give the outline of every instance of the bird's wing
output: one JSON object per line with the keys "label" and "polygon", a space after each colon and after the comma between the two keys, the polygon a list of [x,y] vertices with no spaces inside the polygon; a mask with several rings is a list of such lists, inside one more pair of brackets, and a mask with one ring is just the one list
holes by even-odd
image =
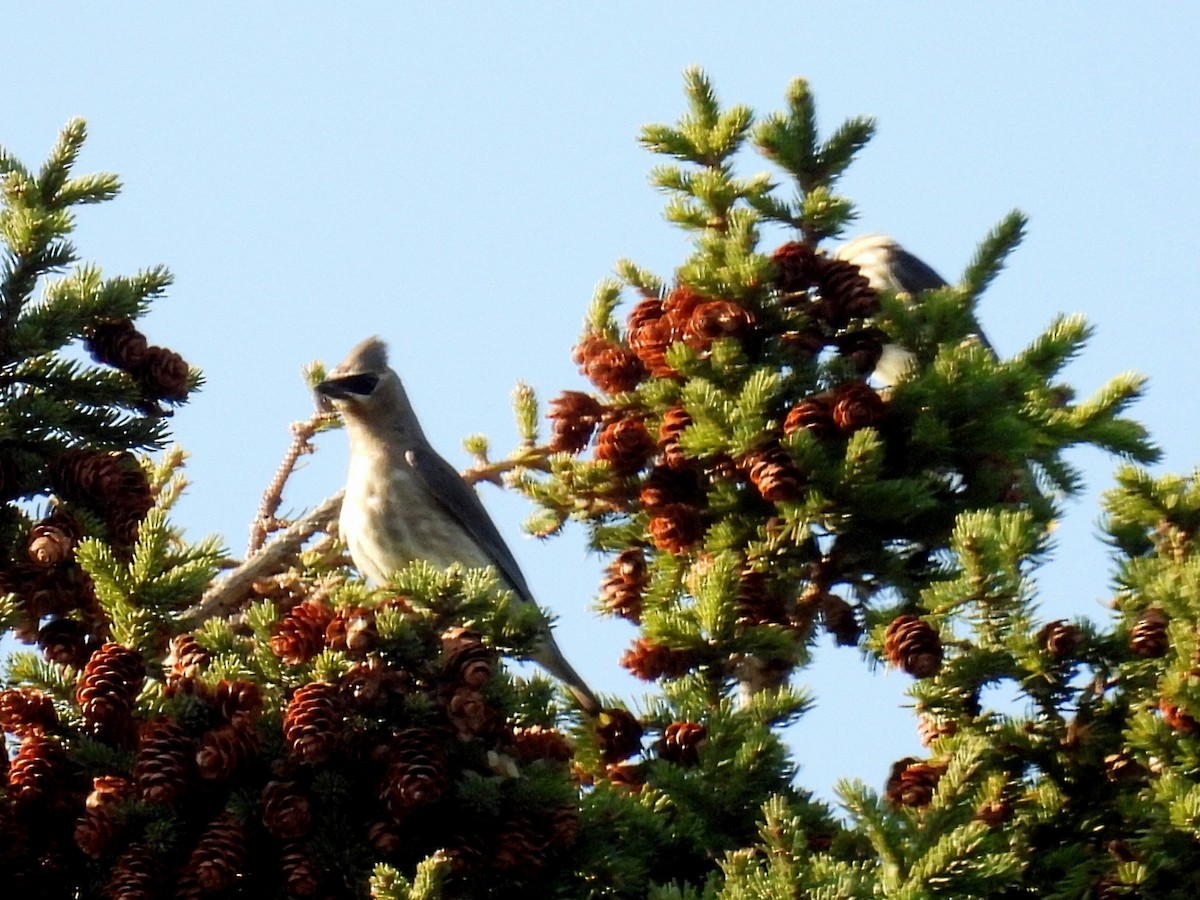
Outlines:
{"label": "bird's wing", "polygon": [[924,290],[930,290],[946,287],[947,283],[935,270],[918,257],[897,246],[891,254],[892,269],[895,279],[906,292],[914,294]]}
{"label": "bird's wing", "polygon": [[413,473],[431,496],[470,536],[492,561],[501,575],[525,602],[536,603],[515,559],[474,490],[453,467],[429,447],[416,447],[406,452],[406,457]]}

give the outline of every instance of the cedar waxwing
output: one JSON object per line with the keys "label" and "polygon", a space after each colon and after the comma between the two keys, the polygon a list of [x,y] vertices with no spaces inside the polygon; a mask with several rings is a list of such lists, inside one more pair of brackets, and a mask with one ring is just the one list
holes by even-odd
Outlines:
{"label": "cedar waxwing", "polygon": [[[418,558],[444,568],[456,563],[469,567],[492,566],[519,602],[536,604],[524,576],[473,488],[428,443],[396,372],[388,366],[386,344],[375,336],[360,343],[316,390],[340,413],[349,437],[349,473],[339,521],[339,531],[359,572],[379,584],[395,571]],[[594,715],[600,708],[595,696],[561,653],[546,622],[543,637],[531,657],[570,689],[584,710]]]}

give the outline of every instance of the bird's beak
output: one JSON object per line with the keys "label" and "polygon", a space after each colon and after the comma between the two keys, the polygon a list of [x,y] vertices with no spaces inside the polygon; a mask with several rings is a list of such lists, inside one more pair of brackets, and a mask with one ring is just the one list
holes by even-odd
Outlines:
{"label": "bird's beak", "polygon": [[351,394],[344,384],[339,384],[345,379],[330,379],[317,384],[314,389],[318,395],[326,399],[347,399]]}
{"label": "bird's beak", "polygon": [[350,375],[328,379],[316,385],[315,391],[322,396],[331,399],[339,399],[344,400],[369,396],[379,382],[378,376],[369,373]]}

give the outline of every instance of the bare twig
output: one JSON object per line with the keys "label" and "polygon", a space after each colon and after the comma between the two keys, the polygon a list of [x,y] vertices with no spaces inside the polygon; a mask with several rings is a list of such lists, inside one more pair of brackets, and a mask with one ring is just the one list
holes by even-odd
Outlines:
{"label": "bare twig", "polygon": [[504,487],[503,476],[509,472],[519,468],[533,469],[545,472],[550,471],[549,462],[551,451],[546,445],[521,445],[507,458],[491,463],[485,458],[477,457],[480,461],[470,467],[462,473],[464,480],[473,485],[485,481]]}
{"label": "bare twig", "polygon": [[262,548],[269,534],[285,526],[275,517],[282,502],[283,491],[300,457],[314,452],[315,448],[311,442],[312,437],[325,426],[337,418],[333,413],[317,411],[307,420],[292,423],[291,428],[293,439],[275,475],[265,491],[254,521],[246,554],[247,561]]}
{"label": "bare twig", "polygon": [[198,603],[185,613],[185,619],[194,626],[212,617],[229,615],[237,609],[255,581],[274,574],[284,565],[288,557],[298,552],[306,541],[315,533],[328,529],[339,513],[343,494],[339,491],[274,537],[269,544],[251,555],[224,578],[210,587]]}

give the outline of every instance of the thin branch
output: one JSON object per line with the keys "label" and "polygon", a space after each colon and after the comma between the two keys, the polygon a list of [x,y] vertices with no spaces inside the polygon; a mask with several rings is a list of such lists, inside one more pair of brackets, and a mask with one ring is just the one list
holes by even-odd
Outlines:
{"label": "thin branch", "polygon": [[263,547],[269,534],[279,529],[284,523],[275,517],[281,504],[284,489],[295,468],[300,457],[315,452],[315,447],[311,442],[312,436],[337,418],[333,413],[317,411],[307,420],[292,423],[291,428],[293,439],[275,475],[265,491],[252,526],[246,556],[248,560]]}
{"label": "thin branch", "polygon": [[550,472],[549,459],[552,453],[548,446],[522,445],[507,458],[496,462],[489,462],[485,458],[477,457],[480,461],[470,467],[462,473],[464,480],[473,485],[485,481],[504,487],[503,475],[520,468],[532,469],[545,472]]}

